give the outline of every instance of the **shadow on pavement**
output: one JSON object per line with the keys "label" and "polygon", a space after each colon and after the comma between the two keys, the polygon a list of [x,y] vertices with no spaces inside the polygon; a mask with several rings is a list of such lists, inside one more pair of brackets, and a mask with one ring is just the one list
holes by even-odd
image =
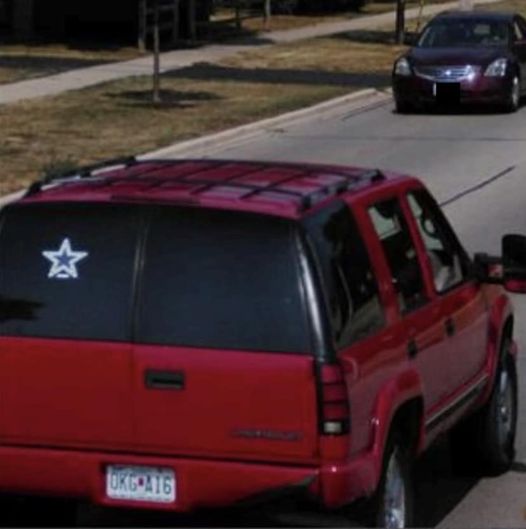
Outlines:
{"label": "shadow on pavement", "polygon": [[393,30],[353,30],[337,34],[330,37],[336,40],[342,40],[361,43],[392,44],[394,44],[395,40]]}
{"label": "shadow on pavement", "polygon": [[455,475],[452,466],[447,438],[438,442],[436,446],[432,447],[416,464],[414,478],[416,516],[417,526],[426,527],[435,527],[459,504],[476,485],[480,478],[476,476],[463,476]]}
{"label": "shadow on pavement", "polygon": [[390,76],[380,72],[364,73],[340,72],[332,72],[313,70],[297,70],[262,68],[241,68],[220,66],[209,63],[199,63],[194,66],[163,74],[167,77],[209,81],[216,80],[277,84],[288,84],[318,86],[343,86],[364,88],[373,86],[378,87],[390,87]]}
{"label": "shadow on pavement", "polygon": [[114,98],[120,101],[121,105],[132,107],[145,107],[149,108],[153,106],[157,108],[189,108],[195,106],[195,103],[202,101],[222,100],[220,97],[208,92],[188,91],[180,91],[164,89],[160,90],[160,102],[154,105],[152,101],[152,90],[146,90],[131,91],[120,93],[109,93],[105,97]]}

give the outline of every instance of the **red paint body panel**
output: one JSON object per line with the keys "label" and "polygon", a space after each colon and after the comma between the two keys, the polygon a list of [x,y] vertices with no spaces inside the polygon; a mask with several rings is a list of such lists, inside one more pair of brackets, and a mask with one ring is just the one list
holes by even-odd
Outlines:
{"label": "red paint body panel", "polygon": [[8,338],[2,337],[0,341],[0,392],[2,403],[0,410],[0,443],[16,443],[43,446],[70,446],[74,447],[124,449],[132,447],[134,439],[131,378],[132,358],[132,345],[106,343],[56,340]]}

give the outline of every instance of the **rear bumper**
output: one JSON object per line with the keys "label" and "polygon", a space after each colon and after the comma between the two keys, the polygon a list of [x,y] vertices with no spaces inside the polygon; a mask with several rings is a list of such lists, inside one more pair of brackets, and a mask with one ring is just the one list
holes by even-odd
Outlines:
{"label": "rear bumper", "polygon": [[[147,457],[132,455],[11,447],[0,447],[0,491],[13,493],[84,499],[100,505],[117,507],[138,508],[186,512],[201,508],[222,507],[249,502],[264,502],[278,498],[282,495],[299,494],[329,508],[338,507],[370,492],[374,482],[374,467],[368,457],[349,464],[309,467],[278,464],[250,463],[182,458]],[[105,467],[111,464],[163,467],[173,468],[176,478],[176,501],[169,504],[110,499],[105,493]]]}
{"label": "rear bumper", "polygon": [[[487,104],[497,104],[505,101],[510,88],[511,81],[506,78],[493,78],[479,77],[471,82],[464,81],[461,83],[460,98],[460,103]],[[437,102],[433,92],[434,81],[414,76],[409,78],[405,77],[393,76],[393,92],[396,100],[416,104],[433,104]]]}

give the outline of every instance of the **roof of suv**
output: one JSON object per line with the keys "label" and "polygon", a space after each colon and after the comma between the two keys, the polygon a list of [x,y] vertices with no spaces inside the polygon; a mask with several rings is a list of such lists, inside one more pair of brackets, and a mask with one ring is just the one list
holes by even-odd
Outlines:
{"label": "roof of suv", "polygon": [[332,201],[344,193],[361,190],[367,187],[385,185],[399,175],[387,175],[377,170],[337,166],[272,162],[216,160],[139,160],[128,158],[113,161],[46,178],[31,185],[22,202],[123,202],[164,203],[251,211],[288,217],[297,217],[316,206]]}

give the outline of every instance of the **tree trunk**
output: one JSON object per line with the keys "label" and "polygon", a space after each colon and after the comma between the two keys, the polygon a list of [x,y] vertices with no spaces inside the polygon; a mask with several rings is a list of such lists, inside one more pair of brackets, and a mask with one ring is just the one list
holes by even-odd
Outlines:
{"label": "tree trunk", "polygon": [[267,31],[270,28],[271,18],[271,0],[265,0],[264,3],[264,26]]}
{"label": "tree trunk", "polygon": [[236,30],[239,31],[242,29],[241,12],[241,0],[236,0],[235,5],[235,20]]}
{"label": "tree trunk", "polygon": [[397,44],[403,44],[404,40],[405,30],[405,0],[397,0],[396,21],[396,32],[395,39]]}
{"label": "tree trunk", "polygon": [[153,27],[154,55],[153,89],[153,103],[157,104],[161,102],[160,87],[160,39],[159,16],[159,0],[154,0]]}

